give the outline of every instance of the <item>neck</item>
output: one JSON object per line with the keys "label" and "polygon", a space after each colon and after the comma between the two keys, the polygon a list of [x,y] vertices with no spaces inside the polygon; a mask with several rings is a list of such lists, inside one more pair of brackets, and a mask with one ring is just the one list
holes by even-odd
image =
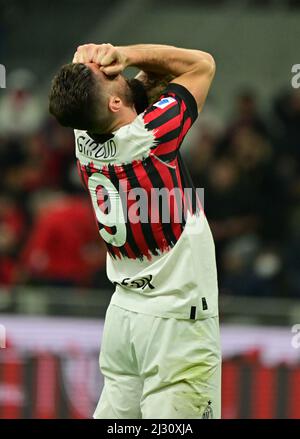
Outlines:
{"label": "neck", "polygon": [[106,132],[112,132],[117,130],[123,126],[127,125],[133,122],[133,121],[137,116],[137,114],[134,108],[128,108],[130,109],[126,109],[126,111],[119,115],[119,117],[115,120],[112,123],[109,127],[109,130]]}
{"label": "neck", "polygon": [[91,135],[92,134],[99,135],[103,135],[111,133],[117,130],[123,126],[127,125],[133,122],[133,121],[137,116],[137,114],[134,108],[127,108],[126,112],[123,112],[123,113],[119,115],[118,119],[115,120],[105,128],[101,130],[93,129],[95,130],[90,130]]}

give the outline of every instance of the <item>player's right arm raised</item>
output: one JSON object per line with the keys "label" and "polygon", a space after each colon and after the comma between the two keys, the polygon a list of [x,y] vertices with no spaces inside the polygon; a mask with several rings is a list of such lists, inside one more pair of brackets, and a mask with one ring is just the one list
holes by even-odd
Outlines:
{"label": "player's right arm raised", "polygon": [[96,45],[92,44],[79,47],[74,57],[74,62],[94,62],[100,65],[103,72],[108,75],[115,75],[121,73],[127,66],[135,66],[145,71],[163,75],[174,75],[173,82],[181,85],[188,89],[197,102],[198,110],[201,111],[207,96],[212,81],[215,73],[215,62],[212,56],[208,53],[198,50],[177,48],[172,46],[160,45],[142,44],[130,46],[123,46],[115,47],[110,44],[106,44]]}

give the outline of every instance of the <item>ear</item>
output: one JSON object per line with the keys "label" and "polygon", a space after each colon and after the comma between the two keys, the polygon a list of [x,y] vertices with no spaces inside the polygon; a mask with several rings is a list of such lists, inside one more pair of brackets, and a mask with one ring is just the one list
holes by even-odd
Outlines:
{"label": "ear", "polygon": [[122,105],[122,101],[119,97],[115,96],[110,96],[108,102],[108,107],[111,112],[116,113],[121,109]]}

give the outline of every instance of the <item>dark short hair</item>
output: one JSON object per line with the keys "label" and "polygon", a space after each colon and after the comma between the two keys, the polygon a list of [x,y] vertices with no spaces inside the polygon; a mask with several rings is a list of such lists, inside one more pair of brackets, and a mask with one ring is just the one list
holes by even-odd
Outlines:
{"label": "dark short hair", "polygon": [[99,85],[94,74],[91,69],[84,64],[80,63],[73,63],[62,66],[53,79],[49,95],[49,111],[58,121],[61,125],[78,129],[87,130],[91,130],[95,128],[99,122],[99,117],[101,110],[101,94]]}

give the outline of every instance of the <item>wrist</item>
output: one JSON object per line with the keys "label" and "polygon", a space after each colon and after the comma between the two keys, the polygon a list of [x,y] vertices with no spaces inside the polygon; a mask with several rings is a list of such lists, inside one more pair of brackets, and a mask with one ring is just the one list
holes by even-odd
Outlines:
{"label": "wrist", "polygon": [[121,56],[124,67],[125,68],[126,68],[133,65],[132,62],[132,60],[130,54],[130,49],[129,47],[121,46],[116,47]]}
{"label": "wrist", "polygon": [[142,47],[130,46],[121,46],[117,48],[120,52],[123,58],[125,66],[128,67],[132,66],[137,67],[143,63],[145,57],[143,48]]}

